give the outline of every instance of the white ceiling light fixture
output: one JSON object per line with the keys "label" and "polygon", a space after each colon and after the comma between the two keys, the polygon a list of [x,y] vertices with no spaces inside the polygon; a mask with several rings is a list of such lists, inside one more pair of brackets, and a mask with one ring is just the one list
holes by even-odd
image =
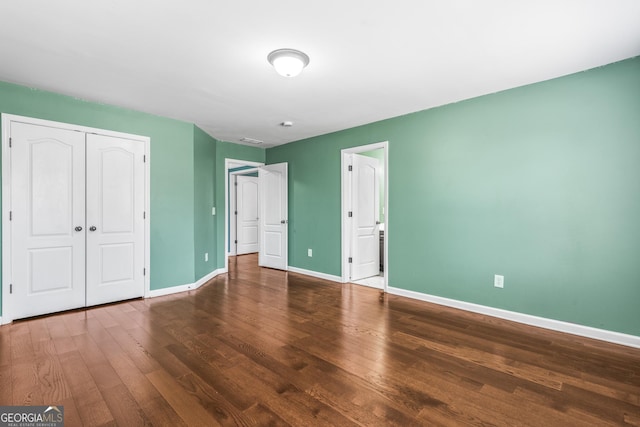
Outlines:
{"label": "white ceiling light fixture", "polygon": [[268,60],[279,74],[286,77],[294,77],[300,74],[305,67],[309,64],[309,57],[304,53],[294,49],[285,48],[283,49],[278,49],[271,52],[267,57]]}

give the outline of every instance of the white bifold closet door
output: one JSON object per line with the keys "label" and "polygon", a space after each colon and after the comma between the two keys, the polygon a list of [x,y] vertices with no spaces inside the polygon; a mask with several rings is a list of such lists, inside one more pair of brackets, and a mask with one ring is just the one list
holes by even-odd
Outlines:
{"label": "white bifold closet door", "polygon": [[12,147],[11,152],[11,317],[15,319],[142,296],[144,292],[144,142],[39,125],[11,122]]}

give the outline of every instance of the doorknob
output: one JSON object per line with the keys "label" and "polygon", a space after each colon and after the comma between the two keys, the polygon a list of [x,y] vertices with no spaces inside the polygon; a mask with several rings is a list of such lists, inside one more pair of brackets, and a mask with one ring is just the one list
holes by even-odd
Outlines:
{"label": "doorknob", "polygon": [[92,226],[88,229],[93,232],[94,230],[95,232],[97,228],[94,226]]}
{"label": "doorknob", "polygon": [[281,224],[285,224],[289,221],[286,220],[281,220]]}
{"label": "doorknob", "polygon": [[83,227],[81,226],[76,226],[75,229],[76,232],[78,232],[82,231]]}

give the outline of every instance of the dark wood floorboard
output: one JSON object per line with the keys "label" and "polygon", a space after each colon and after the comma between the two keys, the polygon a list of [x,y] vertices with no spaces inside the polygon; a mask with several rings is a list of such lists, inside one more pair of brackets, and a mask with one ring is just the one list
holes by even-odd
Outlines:
{"label": "dark wood floorboard", "polygon": [[145,300],[136,300],[20,321],[0,327],[0,405],[65,405],[66,426],[125,426],[457,426],[640,426],[640,350],[573,336],[390,295],[380,299],[378,290],[350,284],[343,285],[295,274],[258,267],[255,254],[230,258],[230,271],[195,291]]}

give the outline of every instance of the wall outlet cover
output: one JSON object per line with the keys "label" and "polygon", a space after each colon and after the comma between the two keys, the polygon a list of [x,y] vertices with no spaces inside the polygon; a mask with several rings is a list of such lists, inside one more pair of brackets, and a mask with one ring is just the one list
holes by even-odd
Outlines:
{"label": "wall outlet cover", "polygon": [[312,249],[308,249],[308,257],[312,257]]}
{"label": "wall outlet cover", "polygon": [[500,288],[504,288],[504,276],[502,275],[494,275],[494,287]]}

